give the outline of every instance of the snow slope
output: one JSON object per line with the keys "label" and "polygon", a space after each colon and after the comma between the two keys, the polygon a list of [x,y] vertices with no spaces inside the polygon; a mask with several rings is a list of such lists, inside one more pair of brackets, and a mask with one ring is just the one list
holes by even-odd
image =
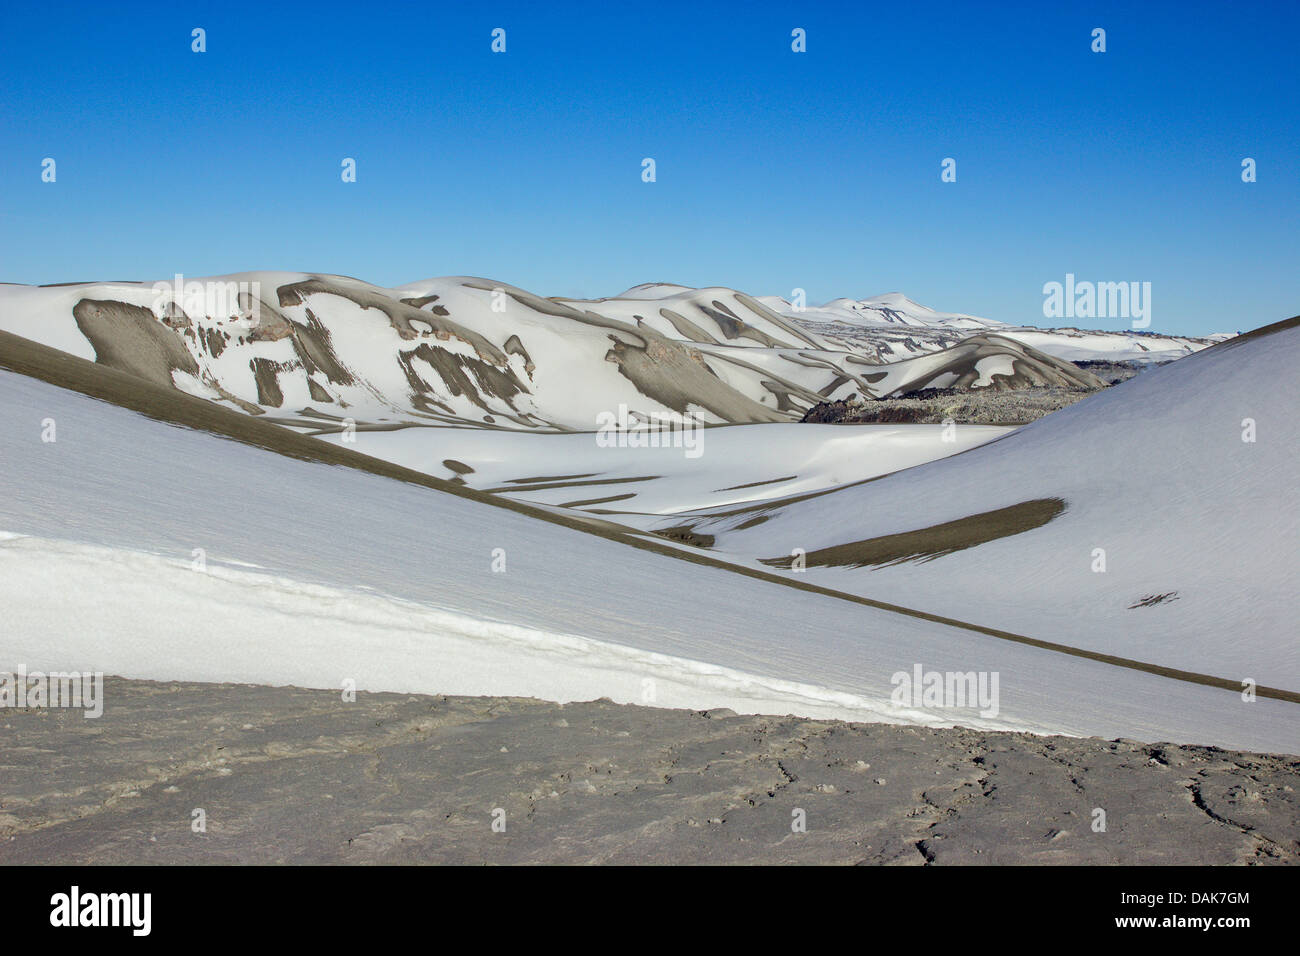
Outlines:
{"label": "snow slope", "polygon": [[[1208,742],[1243,748],[1295,750],[1296,706],[1264,698],[1245,708],[1232,693],[1012,642],[640,549],[512,511],[349,468],[302,461],[158,421],[0,369],[0,599],[6,611],[0,637],[0,666],[91,668],[135,677],[251,681],[333,687],[352,677],[361,689],[532,695],[562,699],[603,693],[617,700],[642,700],[647,678],[665,689],[657,701],[893,719]],[[987,721],[970,712],[903,711],[889,705],[890,676],[917,663],[931,669],[997,671],[1001,681],[1000,713]],[[191,570],[196,548],[204,551],[208,572]],[[40,440],[50,418],[57,424],[57,442]],[[495,548],[507,563],[503,573],[492,572]],[[864,512],[853,523],[879,520]]]}
{"label": "snow slope", "polygon": [[774,423],[761,426],[722,426],[700,430],[690,448],[601,446],[592,433],[555,435],[458,428],[428,428],[324,434],[320,438],[436,477],[461,480],[468,485],[514,499],[620,516],[619,520],[638,525],[635,514],[654,516],[741,504],[822,490],[874,477],[970,449],[1015,430],[997,426],[969,426],[947,443],[939,425],[885,425],[848,428],[832,425]]}
{"label": "snow slope", "polygon": [[[691,519],[695,531],[714,536],[716,549],[742,560],[775,562],[798,547],[808,552],[807,578],[829,586],[980,621],[1099,651],[1300,690],[1300,569],[1300,522],[1293,498],[1300,479],[1300,379],[1300,328],[1294,320],[1228,342],[1101,392],[970,452],[806,500],[768,503],[762,524],[743,527],[757,512]],[[968,518],[1015,507],[1036,527],[978,543],[979,529]],[[965,521],[940,531],[963,549],[933,556],[924,537],[879,539]]]}

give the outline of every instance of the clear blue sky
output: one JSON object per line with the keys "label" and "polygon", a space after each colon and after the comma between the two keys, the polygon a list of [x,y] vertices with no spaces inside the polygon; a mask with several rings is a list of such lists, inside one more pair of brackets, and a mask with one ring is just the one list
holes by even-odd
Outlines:
{"label": "clear blue sky", "polygon": [[[932,307],[1042,325],[1042,284],[1074,273],[1079,279],[1152,282],[1153,330],[1194,334],[1254,327],[1300,312],[1300,2],[1233,4],[662,3],[347,3],[6,4],[0,42],[0,280],[24,283],[204,275],[265,268],[344,273],[387,286],[448,273],[485,275],[547,295],[608,295],[645,280],[735,287],[763,295],[805,288],[811,303],[899,290]],[[191,53],[191,28],[207,29],[207,53]],[[507,29],[507,53],[490,52],[492,28]],[[1090,52],[1092,28],[1107,29],[1107,53]],[[940,182],[942,158],[957,159],[957,183]],[[1241,182],[1242,158],[1258,160],[1258,182]],[[790,51],[792,28],[807,29],[807,53]],[[357,183],[340,181],[342,158],[357,159]],[[642,157],[657,160],[657,183],[641,182]],[[41,183],[43,158],[57,160],[57,183]]]}

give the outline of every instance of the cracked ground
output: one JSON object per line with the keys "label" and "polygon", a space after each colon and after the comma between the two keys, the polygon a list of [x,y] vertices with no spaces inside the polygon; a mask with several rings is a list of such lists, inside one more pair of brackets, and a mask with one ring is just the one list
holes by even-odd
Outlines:
{"label": "cracked ground", "polygon": [[102,718],[64,710],[0,710],[0,863],[431,863],[1220,864],[1300,862],[1300,757],[1237,753],[1213,748],[953,729],[938,729],[656,709],[600,701],[561,705],[525,699],[365,694],[346,704],[338,692],[239,685],[147,682],[108,678]]}

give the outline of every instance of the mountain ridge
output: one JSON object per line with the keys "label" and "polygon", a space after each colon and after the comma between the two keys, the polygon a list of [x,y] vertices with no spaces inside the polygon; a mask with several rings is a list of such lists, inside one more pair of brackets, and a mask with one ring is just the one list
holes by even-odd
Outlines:
{"label": "mountain ridge", "polygon": [[[733,289],[647,283],[605,300],[547,298],[505,283],[469,276],[441,277],[387,289],[351,277],[290,272],[252,272],[172,282],[85,283],[0,287],[0,328],[254,414],[288,415],[318,428],[321,413],[367,426],[422,423],[551,431],[590,430],[599,412],[625,407],[641,415],[694,415],[707,424],[796,421],[819,402],[856,396],[877,397],[925,387],[1010,388],[1066,382],[1096,388],[1103,384],[1053,351],[1113,357],[1134,351],[1135,338],[1119,333],[1057,334],[926,309],[895,293],[856,303],[882,319],[851,326],[838,322],[834,311],[796,309]],[[1157,360],[1179,357],[1206,346],[1208,341],[1156,336],[1136,346]]]}

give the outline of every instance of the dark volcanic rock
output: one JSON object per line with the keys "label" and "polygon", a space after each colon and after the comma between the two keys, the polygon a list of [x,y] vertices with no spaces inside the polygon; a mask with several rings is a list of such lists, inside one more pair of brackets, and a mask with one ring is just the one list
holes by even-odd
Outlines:
{"label": "dark volcanic rock", "polygon": [[987,389],[919,389],[894,398],[841,400],[820,403],[810,409],[800,421],[816,423],[853,424],[939,424],[950,420],[958,424],[1022,425],[1092,395],[1097,389],[1071,388],[1055,386],[1035,386],[1007,390]]}

